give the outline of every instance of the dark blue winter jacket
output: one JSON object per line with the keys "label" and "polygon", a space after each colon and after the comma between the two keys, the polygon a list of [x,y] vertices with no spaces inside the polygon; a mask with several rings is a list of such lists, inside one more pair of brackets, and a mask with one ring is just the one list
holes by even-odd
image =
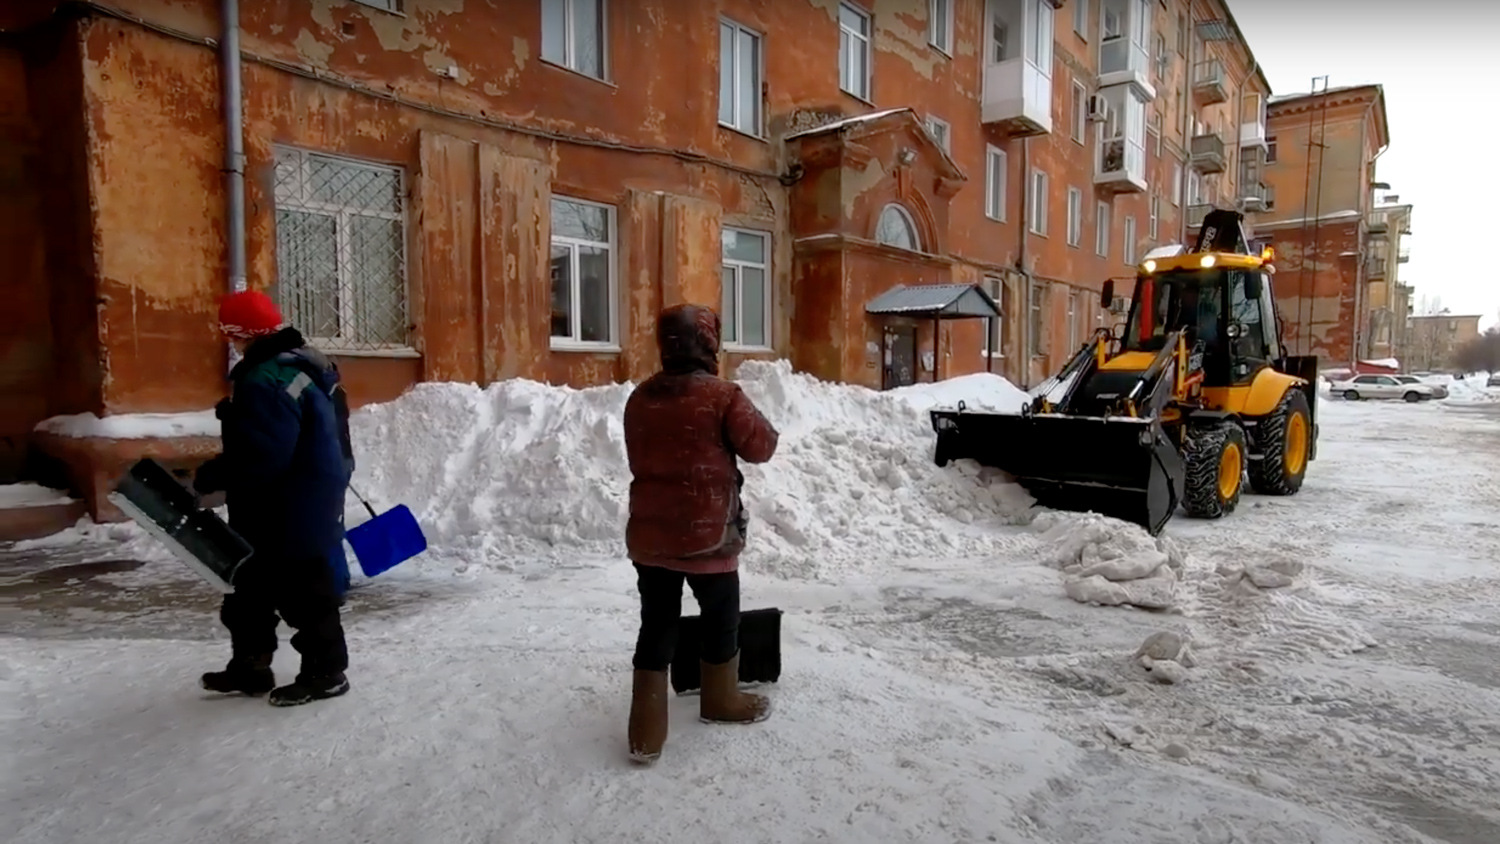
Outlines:
{"label": "dark blue winter jacket", "polygon": [[289,328],[253,343],[230,373],[231,396],[219,406],[224,451],[199,469],[193,485],[201,494],[225,490],[230,526],[250,543],[258,555],[272,554],[290,559],[322,559],[334,564],[336,579],[348,580],[342,549],[345,494],[354,466],[347,431],[347,408],[336,368],[323,354],[307,346],[299,332]]}

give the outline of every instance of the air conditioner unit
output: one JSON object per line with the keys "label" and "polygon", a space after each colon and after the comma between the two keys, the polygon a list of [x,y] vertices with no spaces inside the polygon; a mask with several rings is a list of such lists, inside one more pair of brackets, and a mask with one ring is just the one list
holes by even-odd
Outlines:
{"label": "air conditioner unit", "polygon": [[1088,104],[1088,119],[1091,121],[1106,121],[1109,117],[1111,110],[1110,104],[1106,98],[1101,95],[1096,94],[1090,96]]}
{"label": "air conditioner unit", "polygon": [[1128,310],[1128,300],[1123,297],[1114,297],[1111,303],[1109,310],[1115,314],[1125,314]]}

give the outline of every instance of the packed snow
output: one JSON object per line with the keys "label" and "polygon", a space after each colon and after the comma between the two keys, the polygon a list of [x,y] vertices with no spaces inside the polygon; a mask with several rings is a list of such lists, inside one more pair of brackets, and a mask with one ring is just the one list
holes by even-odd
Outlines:
{"label": "packed snow", "polygon": [[[316,838],[321,841],[962,841],[1147,844],[1259,842],[1492,844],[1500,839],[1497,647],[1500,643],[1499,405],[1451,400],[1426,404],[1318,402],[1322,447],[1299,496],[1244,498],[1237,513],[1212,523],[1177,517],[1160,538],[1102,516],[1041,510],[1006,476],[965,463],[935,467],[928,409],[956,405],[1014,411],[1027,395],[989,374],[883,393],[819,382],[779,364],[745,364],[738,378],[783,435],[777,457],[744,473],[752,521],[743,570],[746,607],[782,607],[784,669],[770,722],[741,729],[698,724],[693,696],[674,700],[667,753],[653,769],[633,770],[623,758],[630,655],[638,609],[621,541],[628,481],[620,420],[629,385],[577,390],[516,380],[489,387],[429,383],[354,416],[359,488],[379,508],[409,504],[434,545],[426,555],[355,587],[346,616],[353,659],[350,696],[299,710],[276,710],[255,699],[206,699],[194,681],[228,654],[211,591],[134,526],[92,525],[0,550],[9,589],[0,682],[6,693],[2,803],[17,841],[197,842]],[[283,645],[276,670],[290,678],[297,656]]]}
{"label": "packed snow", "polygon": [[0,510],[51,506],[71,503],[74,499],[65,492],[32,483],[20,483],[14,484],[0,485]]}
{"label": "packed snow", "polygon": [[220,424],[212,409],[196,412],[159,414],[151,413],[107,415],[101,418],[92,413],[50,417],[34,426],[37,432],[72,438],[153,439],[180,437],[219,437]]}

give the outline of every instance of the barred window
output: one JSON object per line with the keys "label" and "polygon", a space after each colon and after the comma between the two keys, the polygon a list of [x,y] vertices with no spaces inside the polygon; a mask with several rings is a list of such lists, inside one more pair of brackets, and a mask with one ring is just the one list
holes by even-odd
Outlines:
{"label": "barred window", "polygon": [[326,348],[345,351],[405,350],[409,348],[403,174],[400,168],[355,161],[278,146],[275,150],[275,213],[278,289],[281,305],[289,323]]}
{"label": "barred window", "polygon": [[613,346],[615,342],[615,284],[613,254],[614,209],[608,206],[557,197],[551,201],[551,340],[553,347],[587,346]]}

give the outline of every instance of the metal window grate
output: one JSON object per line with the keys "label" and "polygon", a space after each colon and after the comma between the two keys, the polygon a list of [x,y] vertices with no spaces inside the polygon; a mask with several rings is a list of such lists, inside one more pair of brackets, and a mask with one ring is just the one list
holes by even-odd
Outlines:
{"label": "metal window grate", "polygon": [[406,282],[405,210],[402,170],[398,168],[353,161],[294,149],[275,149],[275,214],[279,299],[290,324],[329,349],[352,351],[403,350],[409,348],[409,321]]}

